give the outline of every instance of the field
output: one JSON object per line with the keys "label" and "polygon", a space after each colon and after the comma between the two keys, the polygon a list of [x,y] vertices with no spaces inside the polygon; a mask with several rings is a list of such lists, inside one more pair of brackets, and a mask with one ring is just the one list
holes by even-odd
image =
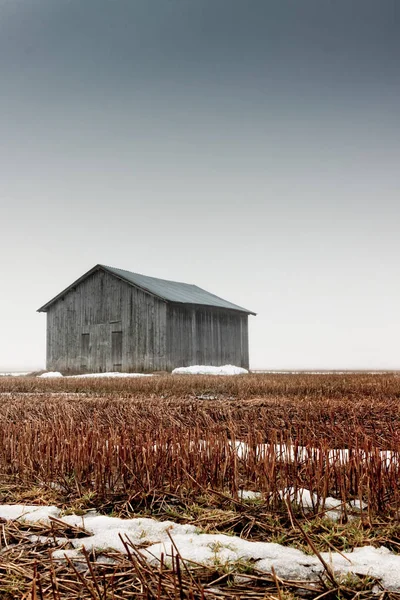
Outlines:
{"label": "field", "polygon": [[[0,599],[23,598],[79,599],[160,598],[280,598],[400,598],[400,409],[400,375],[392,374],[289,375],[265,374],[225,377],[164,375],[141,379],[40,379],[33,377],[0,377]],[[35,514],[33,505],[45,507]]]}

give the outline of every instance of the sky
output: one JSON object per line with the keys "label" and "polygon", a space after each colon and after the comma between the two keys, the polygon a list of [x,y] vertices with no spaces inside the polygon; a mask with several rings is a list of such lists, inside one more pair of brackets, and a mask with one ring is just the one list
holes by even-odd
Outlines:
{"label": "sky", "polygon": [[195,284],[257,313],[250,321],[250,367],[261,369],[400,369],[400,282],[398,260],[400,253],[400,35],[400,3],[396,0],[38,0],[0,0],[0,237],[1,283],[0,306],[0,370],[36,369],[45,367],[45,315],[35,311],[98,262],[148,275]]}

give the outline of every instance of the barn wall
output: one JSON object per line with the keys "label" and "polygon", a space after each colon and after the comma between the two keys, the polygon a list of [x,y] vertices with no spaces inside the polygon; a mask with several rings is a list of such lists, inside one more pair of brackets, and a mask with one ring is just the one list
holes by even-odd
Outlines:
{"label": "barn wall", "polygon": [[248,368],[249,364],[248,335],[248,318],[247,314],[229,310],[207,307],[184,306],[169,304],[167,308],[167,365],[168,371],[178,366],[203,365],[210,365],[219,366],[225,364],[231,364]]}
{"label": "barn wall", "polygon": [[65,372],[101,372],[119,370],[127,372],[161,370],[166,369],[166,304],[158,299],[122,281],[106,272],[98,270],[76,286],[75,290],[68,291],[64,298],[59,300],[49,307],[47,314],[47,369]]}

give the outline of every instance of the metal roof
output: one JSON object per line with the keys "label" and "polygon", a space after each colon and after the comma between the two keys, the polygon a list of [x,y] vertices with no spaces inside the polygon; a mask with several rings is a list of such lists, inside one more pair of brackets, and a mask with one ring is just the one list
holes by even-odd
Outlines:
{"label": "metal roof", "polygon": [[169,302],[184,304],[191,304],[218,307],[243,312],[249,314],[255,315],[256,313],[234,304],[223,299],[195,285],[161,279],[140,274],[104,265],[96,265],[96,266],[49,302],[39,309],[39,312],[46,311],[48,307],[65,294],[69,289],[74,287],[89,275],[100,268],[116,276],[130,284],[138,287],[150,293],[159,298]]}

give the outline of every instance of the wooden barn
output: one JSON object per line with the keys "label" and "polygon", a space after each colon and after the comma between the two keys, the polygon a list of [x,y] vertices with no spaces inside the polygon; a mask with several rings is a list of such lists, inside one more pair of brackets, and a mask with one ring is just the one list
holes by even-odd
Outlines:
{"label": "wooden barn", "polygon": [[111,371],[138,372],[170,370],[176,367],[202,364],[218,366],[228,364],[249,368],[248,316],[255,313],[233,304],[194,285],[164,280],[102,265],[98,264],[38,310],[47,313],[47,370],[66,372],[107,372]]}

